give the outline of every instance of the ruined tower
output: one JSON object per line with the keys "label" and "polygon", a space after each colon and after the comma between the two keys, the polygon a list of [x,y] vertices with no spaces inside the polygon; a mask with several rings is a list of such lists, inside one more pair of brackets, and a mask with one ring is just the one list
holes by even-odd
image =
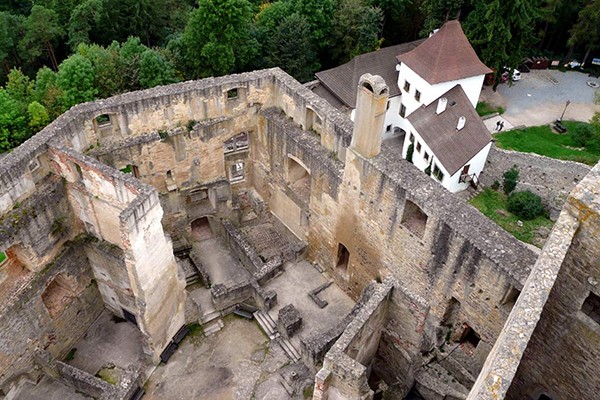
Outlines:
{"label": "ruined tower", "polygon": [[384,122],[389,92],[389,88],[382,77],[375,75],[367,74],[361,75],[357,96],[357,104],[351,148],[366,158],[370,158],[379,154],[381,149],[381,133]]}

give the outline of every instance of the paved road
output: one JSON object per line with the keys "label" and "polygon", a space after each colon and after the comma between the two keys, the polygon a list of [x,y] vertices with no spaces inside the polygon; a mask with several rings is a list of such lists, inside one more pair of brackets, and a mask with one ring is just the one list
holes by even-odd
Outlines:
{"label": "paved road", "polygon": [[529,73],[523,73],[521,81],[516,82],[511,86],[502,83],[498,88],[497,92],[493,92],[490,86],[484,86],[480,99],[496,106],[503,106],[506,110],[503,116],[511,125],[516,126],[524,125],[528,126],[539,125],[549,123],[560,117],[564,109],[567,100],[571,101],[562,119],[588,121],[595,112],[600,112],[600,105],[594,104],[594,93],[599,91],[587,85],[589,80],[600,84],[600,80],[596,78],[590,78],[585,74],[577,72],[561,72],[557,70],[535,70]]}

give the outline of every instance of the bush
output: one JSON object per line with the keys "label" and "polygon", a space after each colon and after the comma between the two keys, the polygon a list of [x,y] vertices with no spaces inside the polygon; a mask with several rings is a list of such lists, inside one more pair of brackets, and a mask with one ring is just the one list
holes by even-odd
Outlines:
{"label": "bush", "polygon": [[576,126],[573,130],[572,135],[573,142],[577,145],[581,147],[586,146],[590,139],[594,136],[595,129],[590,125],[581,124]]}
{"label": "bush", "polygon": [[509,211],[525,220],[531,220],[544,213],[544,208],[541,201],[541,198],[537,195],[529,191],[514,192],[508,197],[507,206],[508,211]]}
{"label": "bush", "polygon": [[414,145],[412,142],[408,147],[407,149],[406,160],[411,163],[413,162]]}
{"label": "bush", "polygon": [[519,176],[519,172],[518,167],[514,166],[508,170],[504,172],[503,177],[504,179],[503,186],[505,194],[508,195],[515,189]]}
{"label": "bush", "polygon": [[491,186],[492,189],[496,191],[499,189],[500,185],[499,181],[498,180],[494,180],[494,181]]}

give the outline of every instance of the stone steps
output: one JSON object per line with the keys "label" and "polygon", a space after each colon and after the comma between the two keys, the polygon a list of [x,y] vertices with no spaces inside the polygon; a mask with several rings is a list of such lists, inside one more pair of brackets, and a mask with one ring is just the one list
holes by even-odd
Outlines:
{"label": "stone steps", "polygon": [[212,321],[221,317],[221,313],[216,310],[212,310],[207,312],[201,317],[200,322],[204,325],[209,323]]}
{"label": "stone steps", "polygon": [[281,336],[280,335],[277,329],[277,325],[269,315],[269,314],[261,310],[254,312],[253,316],[256,320],[261,328],[270,339],[273,340]]}
{"label": "stone steps", "polygon": [[301,357],[300,353],[288,339],[281,337],[280,337],[278,342],[280,346],[284,351],[291,361],[295,363],[299,361],[300,361]]}
{"label": "stone steps", "polygon": [[203,325],[204,327],[204,336],[207,337],[221,330],[224,326],[222,319],[218,318],[220,319],[214,320],[207,325]]}

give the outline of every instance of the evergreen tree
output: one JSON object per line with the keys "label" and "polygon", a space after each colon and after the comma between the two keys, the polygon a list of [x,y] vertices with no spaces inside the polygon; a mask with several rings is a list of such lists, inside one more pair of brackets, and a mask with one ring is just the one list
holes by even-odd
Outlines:
{"label": "evergreen tree", "polygon": [[426,16],[421,34],[422,36],[427,37],[434,29],[438,29],[445,22],[449,20],[456,19],[460,16],[461,9],[465,3],[465,0],[423,0],[420,6],[423,13]]}
{"label": "evergreen tree", "polygon": [[580,11],[577,23],[573,27],[570,31],[571,35],[568,42],[570,46],[580,45],[585,47],[586,52],[581,64],[586,63],[590,53],[593,49],[598,47],[600,40],[600,0],[592,0]]}
{"label": "evergreen tree", "polygon": [[310,38],[310,26],[306,18],[296,13],[294,13],[284,19],[274,31],[265,49],[266,55],[266,59],[268,66],[278,66],[300,81],[303,82],[311,80],[314,73],[318,70],[319,66],[316,50]]}
{"label": "evergreen tree", "polygon": [[529,48],[536,44],[535,25],[539,17],[539,0],[528,1],[516,0],[483,0],[477,3],[464,25],[466,33],[474,47],[486,65],[494,70],[495,78],[495,90],[504,67],[516,68],[525,57]]}
{"label": "evergreen tree", "polygon": [[381,32],[383,20],[383,12],[378,8],[372,6],[364,0],[339,0],[334,14],[331,31],[332,42],[331,51],[333,60],[339,64],[345,63],[357,55],[374,50],[379,47],[381,42],[379,38]]}
{"label": "evergreen tree", "polygon": [[52,68],[56,70],[58,66],[56,55],[54,49],[56,42],[60,39],[63,34],[63,29],[60,25],[57,13],[53,10],[39,5],[34,5],[31,10],[31,14],[27,18],[25,26],[26,27],[25,34],[20,43],[21,49],[26,52],[29,59],[33,61],[37,60],[46,52]]}

